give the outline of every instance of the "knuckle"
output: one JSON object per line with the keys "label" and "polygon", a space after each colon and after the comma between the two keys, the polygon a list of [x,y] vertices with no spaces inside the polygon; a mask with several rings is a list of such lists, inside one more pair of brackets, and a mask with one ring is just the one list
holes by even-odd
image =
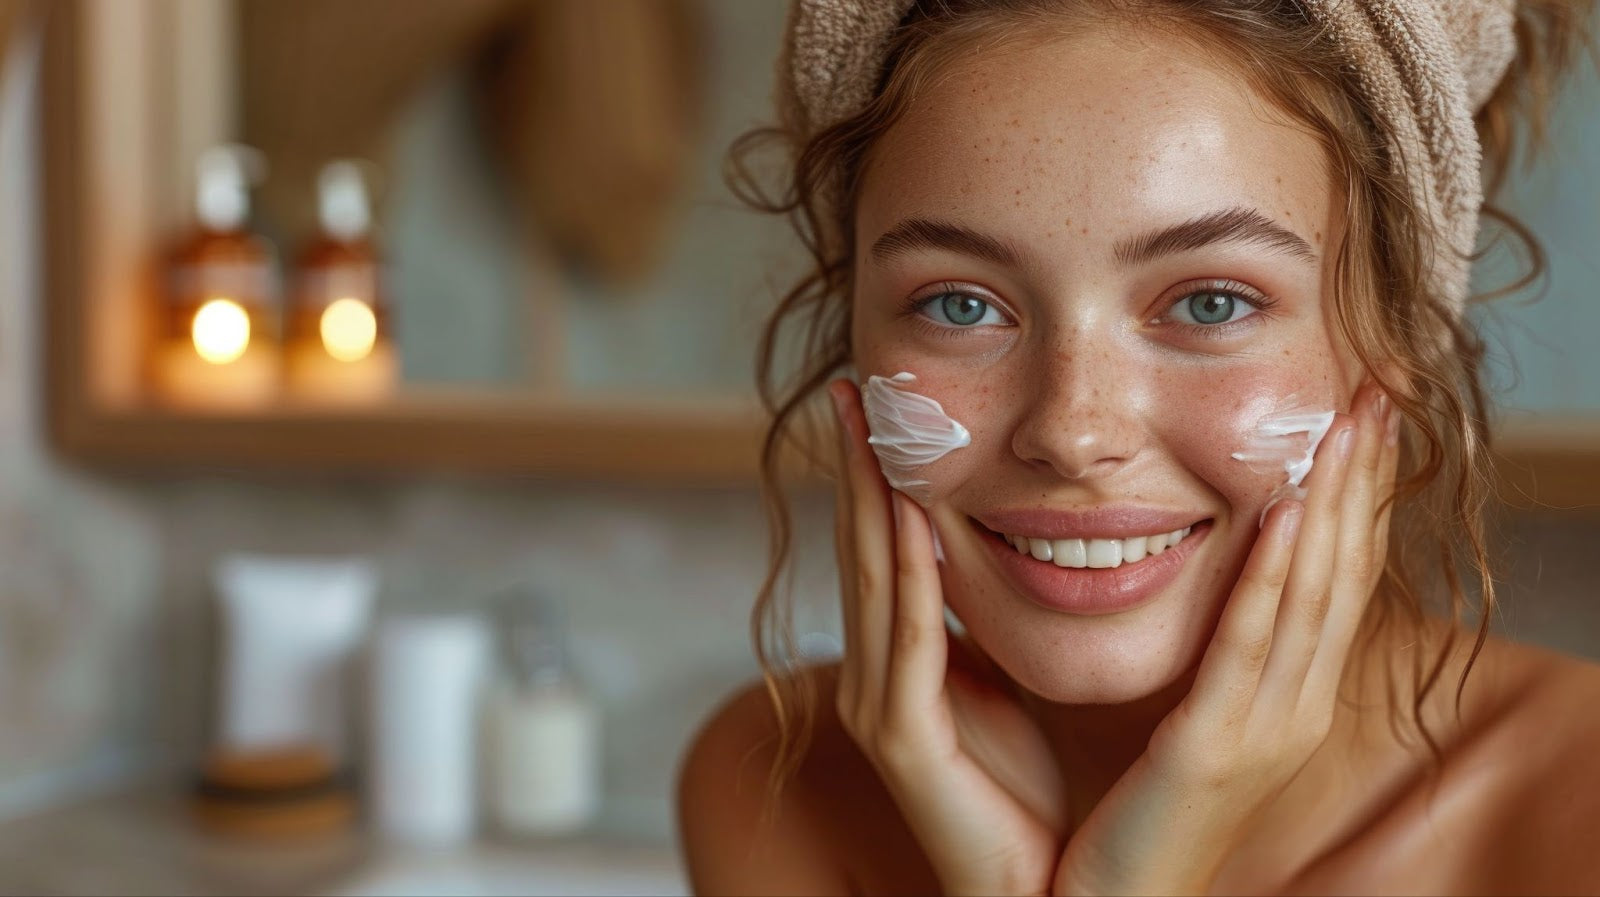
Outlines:
{"label": "knuckle", "polygon": [[894,634],[895,650],[907,653],[917,651],[926,645],[931,633],[927,628],[909,619],[902,617],[896,623]]}
{"label": "knuckle", "polygon": [[1331,709],[1315,713],[1305,729],[1308,742],[1308,752],[1313,751],[1322,745],[1332,732],[1334,715]]}
{"label": "knuckle", "polygon": [[1379,452],[1368,452],[1362,454],[1359,464],[1361,472],[1365,475],[1375,477],[1379,473],[1382,460]]}
{"label": "knuckle", "polygon": [[1209,791],[1228,791],[1247,774],[1251,763],[1241,751],[1230,749],[1219,749],[1199,752],[1190,766],[1195,787]]}
{"label": "knuckle", "polygon": [[909,739],[900,736],[897,726],[886,725],[878,728],[869,738],[872,754],[881,763],[891,769],[904,768],[910,761],[912,746]]}
{"label": "knuckle", "polygon": [[1373,574],[1376,564],[1368,552],[1356,551],[1347,555],[1349,559],[1344,566],[1344,574],[1349,577],[1352,582],[1367,582]]}
{"label": "knuckle", "polygon": [[1288,570],[1288,563],[1270,565],[1270,569],[1255,569],[1245,574],[1243,581],[1245,588],[1265,594],[1281,594],[1287,584]]}
{"label": "knuckle", "polygon": [[858,597],[874,596],[880,594],[883,582],[883,578],[869,565],[857,563],[854,575],[855,588]]}
{"label": "knuckle", "polygon": [[1232,646],[1236,654],[1245,665],[1252,671],[1259,671],[1264,667],[1271,648],[1272,637],[1270,633],[1260,636],[1253,636],[1237,637],[1232,640]]}
{"label": "knuckle", "polygon": [[[1382,452],[1375,450],[1361,451],[1357,453],[1359,469],[1364,473],[1375,474],[1379,471],[1382,463]],[[1377,433],[1370,436],[1372,446],[1376,449],[1382,437],[1382,433]]]}
{"label": "knuckle", "polygon": [[1321,589],[1311,593],[1301,604],[1300,612],[1305,622],[1314,628],[1320,628],[1326,619],[1331,605],[1332,594],[1330,589]]}

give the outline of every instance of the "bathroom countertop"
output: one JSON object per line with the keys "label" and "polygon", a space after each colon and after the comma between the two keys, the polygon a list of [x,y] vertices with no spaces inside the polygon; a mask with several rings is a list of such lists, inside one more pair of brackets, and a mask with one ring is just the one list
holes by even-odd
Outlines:
{"label": "bathroom countertop", "polygon": [[282,895],[373,897],[386,894],[429,895],[481,895],[592,893],[687,894],[678,858],[670,846],[613,844],[590,838],[526,844],[480,841],[459,847],[424,850],[387,845],[357,830],[298,844],[252,844],[208,834],[191,824],[182,796],[154,789],[136,789],[0,824],[0,894],[63,895]]}

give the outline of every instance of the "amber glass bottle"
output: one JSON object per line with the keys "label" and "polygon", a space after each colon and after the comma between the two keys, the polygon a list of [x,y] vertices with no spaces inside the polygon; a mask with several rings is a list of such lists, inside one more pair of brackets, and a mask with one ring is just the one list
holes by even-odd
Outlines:
{"label": "amber glass bottle", "polygon": [[158,316],[150,368],[155,394],[163,403],[183,407],[236,408],[261,406],[276,399],[280,383],[279,314],[275,247],[249,229],[249,185],[265,169],[257,152],[241,145],[223,145],[204,152],[198,163],[194,230],[174,249],[167,271],[167,288]]}
{"label": "amber glass bottle", "polygon": [[358,163],[340,159],[325,166],[318,178],[319,235],[302,250],[296,265],[295,284],[288,312],[287,350],[289,391],[298,401],[360,404],[377,400],[393,392],[398,372],[390,316],[382,284],[381,259],[372,235],[370,198]]}

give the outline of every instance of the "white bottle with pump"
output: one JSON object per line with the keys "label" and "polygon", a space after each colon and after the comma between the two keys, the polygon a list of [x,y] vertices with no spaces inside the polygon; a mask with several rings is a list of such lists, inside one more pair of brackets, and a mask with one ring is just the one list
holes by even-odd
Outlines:
{"label": "white bottle with pump", "polygon": [[564,637],[551,604],[519,592],[506,606],[501,626],[506,641],[505,666],[486,703],[485,736],[488,802],[495,828],[511,837],[540,837],[577,833],[590,825],[597,814],[602,793],[599,712],[572,671]]}

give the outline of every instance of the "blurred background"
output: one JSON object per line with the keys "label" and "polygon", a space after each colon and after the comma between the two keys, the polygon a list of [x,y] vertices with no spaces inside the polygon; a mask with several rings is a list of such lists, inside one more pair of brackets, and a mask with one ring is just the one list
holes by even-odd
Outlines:
{"label": "blurred background", "polygon": [[[754,677],[747,613],[766,566],[767,538],[755,474],[760,425],[750,375],[760,321],[805,261],[782,223],[744,210],[721,183],[722,154],[740,132],[766,122],[785,5],[777,0],[0,0],[0,893],[684,893],[672,821],[672,780],[687,737],[722,697]],[[1575,654],[1600,658],[1600,606],[1586,554],[1600,533],[1600,360],[1587,345],[1600,326],[1600,79],[1584,67],[1564,92],[1551,123],[1552,157],[1515,173],[1508,203],[1549,250],[1548,280],[1478,314],[1492,345],[1509,503],[1496,520],[1506,565],[1497,630]],[[838,651],[828,488],[804,479],[797,492],[796,635],[809,658]],[[1479,291],[1507,284],[1524,261],[1497,243],[1475,273]]]}

